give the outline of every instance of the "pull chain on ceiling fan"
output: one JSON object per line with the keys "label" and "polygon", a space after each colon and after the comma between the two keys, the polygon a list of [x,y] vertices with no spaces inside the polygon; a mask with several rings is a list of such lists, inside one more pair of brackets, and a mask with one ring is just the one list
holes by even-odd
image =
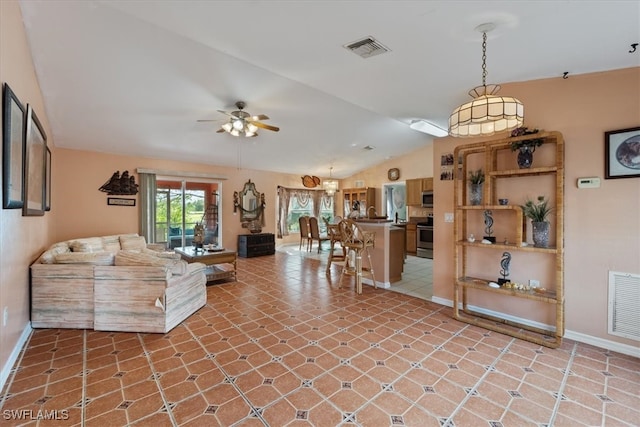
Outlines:
{"label": "pull chain on ceiling fan", "polygon": [[229,121],[221,126],[217,133],[227,132],[234,136],[252,137],[257,136],[257,132],[259,128],[274,131],[279,131],[278,127],[265,124],[259,121],[262,120],[267,120],[270,118],[263,114],[252,116],[248,113],[244,111],[246,105],[245,102],[239,101],[235,104],[238,109],[237,111],[228,112],[221,110],[217,110],[217,111],[230,117]]}

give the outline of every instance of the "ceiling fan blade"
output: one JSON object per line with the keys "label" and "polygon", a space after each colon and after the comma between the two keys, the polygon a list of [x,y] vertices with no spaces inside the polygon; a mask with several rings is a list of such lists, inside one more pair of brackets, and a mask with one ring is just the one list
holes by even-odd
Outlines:
{"label": "ceiling fan blade", "polygon": [[218,133],[222,133],[226,131],[222,128],[220,128],[220,129],[215,132]]}
{"label": "ceiling fan blade", "polygon": [[199,122],[216,122],[220,120],[215,119],[200,119],[196,121]]}
{"label": "ceiling fan blade", "polygon": [[233,118],[238,118],[240,117],[236,114],[233,113],[237,113],[237,111],[232,112],[228,112],[223,110],[217,110],[218,112]]}
{"label": "ceiling fan blade", "polygon": [[279,131],[279,127],[268,125],[260,122],[254,121],[249,121],[249,122],[257,127],[273,131],[277,132]]}
{"label": "ceiling fan blade", "polygon": [[255,121],[260,120],[268,120],[269,118],[267,115],[261,114],[260,115],[252,116],[248,119],[251,120]]}

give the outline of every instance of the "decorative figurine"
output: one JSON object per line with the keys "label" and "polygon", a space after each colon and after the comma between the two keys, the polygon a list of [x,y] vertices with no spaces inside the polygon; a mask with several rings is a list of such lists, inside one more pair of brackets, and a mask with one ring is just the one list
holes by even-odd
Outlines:
{"label": "decorative figurine", "polygon": [[493,224],[492,210],[485,210],[483,214],[484,214],[485,233],[486,235],[482,238],[492,243],[496,243],[496,239],[493,235],[492,237],[493,232],[492,228]]}
{"label": "decorative figurine", "polygon": [[199,222],[197,222],[194,227],[194,232],[193,243],[196,249],[196,251],[199,250],[203,249],[203,247],[205,236],[205,229],[203,223]]}
{"label": "decorative figurine", "polygon": [[501,285],[510,281],[506,278],[508,277],[510,273],[509,269],[511,258],[511,254],[508,252],[504,252],[501,259],[500,264],[501,268],[500,273],[503,277],[498,279],[498,284]]}

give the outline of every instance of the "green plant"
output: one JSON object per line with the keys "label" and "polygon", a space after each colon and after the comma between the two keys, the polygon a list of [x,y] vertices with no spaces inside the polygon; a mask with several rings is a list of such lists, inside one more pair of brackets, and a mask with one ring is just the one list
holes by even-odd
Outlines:
{"label": "green plant", "polygon": [[534,222],[546,222],[547,217],[549,216],[553,209],[553,208],[548,205],[548,200],[545,200],[544,196],[538,196],[536,203],[529,199],[521,207],[526,218],[530,218]]}
{"label": "green plant", "polygon": [[525,146],[536,147],[537,147],[543,144],[544,140],[541,138],[535,138],[537,139],[532,139],[513,142],[511,145],[511,151],[516,151]]}
{"label": "green plant", "polygon": [[478,170],[469,172],[469,182],[472,184],[481,184],[483,183],[485,179],[485,175],[482,169],[478,169]]}
{"label": "green plant", "polygon": [[[522,147],[525,146],[537,147],[543,144],[544,140],[541,138],[534,138],[525,140],[513,142],[511,145],[511,150],[514,151],[518,150]],[[538,133],[540,129],[529,129],[526,127],[521,127],[514,129],[511,133],[511,137],[517,137],[527,135],[532,135]]]}

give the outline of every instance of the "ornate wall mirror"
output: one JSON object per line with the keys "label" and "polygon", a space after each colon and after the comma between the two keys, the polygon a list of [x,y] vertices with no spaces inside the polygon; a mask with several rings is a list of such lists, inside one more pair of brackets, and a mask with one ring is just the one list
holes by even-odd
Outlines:
{"label": "ornate wall mirror", "polygon": [[264,207],[264,195],[257,191],[254,182],[253,184],[250,180],[245,183],[243,190],[239,193],[234,193],[234,210],[240,209],[240,219],[245,227],[250,223],[255,221],[260,222]]}

